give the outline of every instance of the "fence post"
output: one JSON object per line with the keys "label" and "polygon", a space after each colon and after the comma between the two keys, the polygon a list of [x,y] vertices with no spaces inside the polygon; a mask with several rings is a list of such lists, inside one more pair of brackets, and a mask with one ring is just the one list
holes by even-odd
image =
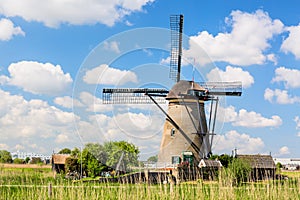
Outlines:
{"label": "fence post", "polygon": [[52,195],[52,185],[53,184],[49,183],[48,188],[48,195],[50,199]]}

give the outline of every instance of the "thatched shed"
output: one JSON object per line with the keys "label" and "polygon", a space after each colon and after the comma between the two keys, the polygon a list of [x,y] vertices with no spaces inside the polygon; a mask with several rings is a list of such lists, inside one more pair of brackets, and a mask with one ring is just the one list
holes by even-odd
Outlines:
{"label": "thatched shed", "polygon": [[214,180],[218,175],[218,171],[222,166],[221,162],[219,160],[215,160],[201,159],[198,166],[200,169],[201,175],[203,179],[212,180]]}
{"label": "thatched shed", "polygon": [[248,163],[250,166],[252,170],[251,169],[250,179],[254,181],[259,180],[274,179],[275,177],[276,166],[271,155],[262,155],[259,154],[255,155],[236,155],[236,158],[240,159]]}
{"label": "thatched shed", "polygon": [[65,167],[66,159],[70,157],[70,154],[53,154],[52,157],[51,162],[52,166],[52,170],[58,172],[56,173],[65,172]]}

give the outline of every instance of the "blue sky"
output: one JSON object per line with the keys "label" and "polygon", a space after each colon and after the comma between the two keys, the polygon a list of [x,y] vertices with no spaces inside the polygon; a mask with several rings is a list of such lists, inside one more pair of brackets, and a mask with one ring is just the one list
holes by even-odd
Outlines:
{"label": "blue sky", "polygon": [[65,147],[73,148],[87,142],[98,142],[123,139],[137,144],[141,148],[143,158],[156,154],[159,148],[164,117],[155,106],[147,105],[132,105],[114,106],[102,104],[101,91],[102,87],[139,87],[153,85],[169,88],[174,84],[168,77],[169,44],[167,32],[170,14],[184,14],[184,58],[183,75],[187,80],[192,78],[191,65],[195,65],[197,70],[196,81],[210,81],[217,80],[230,81],[241,80],[244,86],[242,97],[227,97],[220,106],[218,134],[215,138],[214,153],[230,153],[236,147],[240,153],[271,153],[275,157],[300,157],[300,115],[299,111],[300,99],[300,70],[299,66],[300,52],[300,5],[295,1],[226,1],[222,0],[208,1],[131,0],[115,1],[78,0],[68,1],[55,1],[47,0],[37,4],[35,0],[0,0],[0,149],[27,151],[47,154]]}

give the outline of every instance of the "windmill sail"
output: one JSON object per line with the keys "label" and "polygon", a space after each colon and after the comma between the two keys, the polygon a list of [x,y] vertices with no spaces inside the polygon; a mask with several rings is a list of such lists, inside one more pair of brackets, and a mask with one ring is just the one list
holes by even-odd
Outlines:
{"label": "windmill sail", "polygon": [[171,46],[170,65],[170,72],[169,77],[173,80],[177,82],[181,81],[180,80],[181,67],[182,47],[182,42],[183,22],[183,15],[171,15],[170,18],[171,38]]}
{"label": "windmill sail", "polygon": [[103,93],[102,91],[103,97],[103,103],[106,104],[152,104],[153,102],[149,97],[150,94],[158,103],[166,103],[165,98],[169,91],[165,89],[149,88],[116,88],[114,89],[103,89]]}

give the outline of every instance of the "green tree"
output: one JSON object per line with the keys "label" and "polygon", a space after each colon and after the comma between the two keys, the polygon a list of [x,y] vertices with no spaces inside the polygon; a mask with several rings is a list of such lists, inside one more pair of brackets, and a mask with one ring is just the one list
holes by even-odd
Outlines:
{"label": "green tree", "polygon": [[25,163],[29,163],[30,159],[31,158],[27,157],[25,159]]}
{"label": "green tree", "polygon": [[9,152],[6,150],[0,150],[0,163],[12,163],[12,157],[10,153],[11,152]]}
{"label": "green tree", "polygon": [[39,164],[43,163],[40,157],[32,157],[32,160],[31,158],[30,164]]}
{"label": "green tree", "polygon": [[111,167],[115,168],[119,167],[123,168],[121,170],[126,172],[130,166],[138,166],[138,161],[139,149],[134,144],[126,142],[127,141],[119,141],[117,142],[108,142],[104,143],[104,147],[108,155],[108,158],[106,164]]}
{"label": "green tree", "polygon": [[81,153],[80,149],[76,147],[71,151],[71,157],[74,158],[79,158]]}
{"label": "green tree", "polygon": [[87,148],[83,148],[85,149],[82,152],[82,156],[79,158],[77,163],[80,164],[82,163],[82,168],[86,175],[90,177],[94,177],[100,174],[101,169],[101,165],[98,160],[97,160],[93,154],[91,154]]}
{"label": "green tree", "polygon": [[223,155],[213,155],[208,159],[213,160],[219,160],[221,163],[223,167],[227,168],[232,161],[233,159],[233,157],[226,154],[221,154]]}
{"label": "green tree", "polygon": [[71,150],[69,148],[65,148],[63,149],[62,149],[57,153],[62,154],[71,154]]}
{"label": "green tree", "polygon": [[75,172],[80,172],[80,163],[79,165],[78,160],[77,158],[69,157],[70,158],[66,158],[65,166],[66,172],[73,172],[77,171]]}
{"label": "green tree", "polygon": [[154,155],[156,156],[152,156],[147,159],[147,163],[148,162],[156,163],[158,160],[158,155]]}
{"label": "green tree", "polygon": [[232,164],[233,157],[226,154],[223,154],[219,156],[218,159],[221,163],[223,167],[227,168],[228,167],[231,162]]}
{"label": "green tree", "polygon": [[13,161],[14,164],[24,164],[25,162],[25,160],[19,158],[15,158]]}
{"label": "green tree", "polygon": [[98,143],[88,143],[85,145],[85,149],[87,149],[98,161],[102,163],[106,163],[107,162],[108,154],[107,150],[104,147],[104,146]]}

